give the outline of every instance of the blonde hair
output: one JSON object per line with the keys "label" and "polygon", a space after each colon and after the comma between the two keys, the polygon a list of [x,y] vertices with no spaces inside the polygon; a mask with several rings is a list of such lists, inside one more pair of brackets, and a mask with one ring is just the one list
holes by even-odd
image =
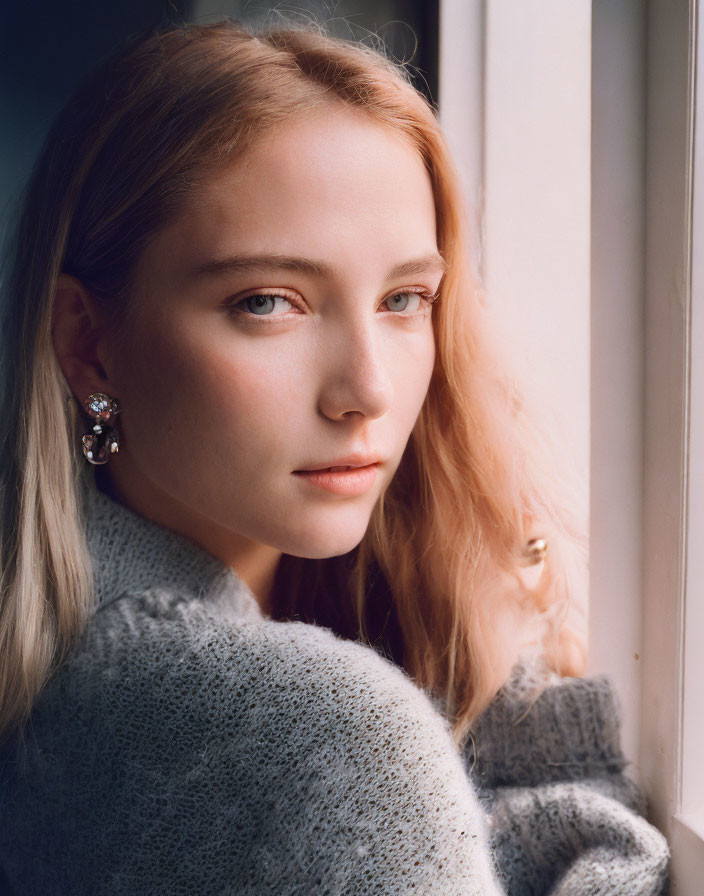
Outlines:
{"label": "blonde hair", "polygon": [[[94,607],[91,560],[86,544],[79,489],[84,461],[77,446],[83,420],[57,364],[51,340],[52,299],[58,274],[64,270],[81,280],[117,329],[128,326],[132,272],[145,244],[178,212],[190,190],[211,171],[243,154],[269,130],[316,104],[336,100],[363,111],[411,142],[424,160],[435,195],[438,246],[448,264],[433,317],[437,357],[428,394],[395,477],[376,505],[365,538],[351,554],[322,560],[282,557],[274,589],[273,618],[300,617],[382,648],[428,692],[441,698],[459,744],[506,678],[522,651],[531,643],[558,674],[583,675],[585,655],[586,536],[567,480],[556,476],[558,452],[535,422],[470,268],[465,217],[457,172],[432,107],[412,85],[407,71],[376,48],[331,37],[320,27],[284,25],[256,32],[234,21],[166,29],[132,41],[91,73],[54,122],[29,183],[17,231],[8,295],[6,364],[14,376],[5,399],[0,492],[0,739],[23,724],[44,684],[76,643]],[[530,587],[522,577],[525,542],[535,535],[548,538],[549,548],[538,583]]]}

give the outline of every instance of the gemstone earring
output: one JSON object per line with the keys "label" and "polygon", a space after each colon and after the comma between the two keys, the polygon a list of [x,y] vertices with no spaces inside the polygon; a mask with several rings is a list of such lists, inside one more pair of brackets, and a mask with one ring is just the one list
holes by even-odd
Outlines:
{"label": "gemstone earring", "polygon": [[84,403],[84,410],[96,420],[91,432],[82,435],[82,444],[84,456],[92,464],[99,465],[107,462],[111,454],[117,453],[119,449],[119,440],[115,429],[109,425],[112,417],[120,412],[118,401],[105,393],[92,393]]}

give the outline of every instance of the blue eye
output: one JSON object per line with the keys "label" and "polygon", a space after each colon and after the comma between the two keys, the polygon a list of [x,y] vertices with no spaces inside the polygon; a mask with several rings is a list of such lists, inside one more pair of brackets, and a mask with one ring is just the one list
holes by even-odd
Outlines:
{"label": "blue eye", "polygon": [[275,305],[276,300],[279,299],[291,305],[290,300],[283,296],[265,293],[249,295],[231,307],[238,312],[243,311],[238,306],[243,305],[256,316],[279,316],[267,314]]}
{"label": "blue eye", "polygon": [[[418,294],[406,293],[399,293],[392,296],[385,301],[393,307],[393,303],[397,300],[401,299],[405,299],[405,305],[401,308],[396,307],[392,309],[394,310],[404,311],[408,306],[408,296],[415,295]],[[420,306],[420,299],[419,304]]]}
{"label": "blue eye", "polygon": [[[285,302],[290,308],[297,308],[301,311],[301,306],[283,294],[269,293],[262,292],[249,295],[229,305],[229,310],[234,314],[242,314],[254,318],[278,317],[282,315],[269,313],[276,307],[277,300]],[[408,296],[418,296],[419,301],[415,308],[410,313],[399,313],[395,316],[404,317],[413,317],[419,312],[428,312],[440,296],[417,290],[409,290],[397,293],[385,299],[383,304],[387,304],[394,311],[405,312],[408,307],[409,301]],[[403,300],[401,309],[393,305],[397,300]]]}
{"label": "blue eye", "polygon": [[[416,296],[419,298],[419,302],[415,310],[419,310],[424,301],[428,306],[432,306],[437,299],[437,296],[432,296],[423,292],[407,291],[395,294],[384,301],[388,304],[393,302],[397,299],[402,299],[409,296]],[[405,311],[408,306],[408,299],[401,309],[395,308],[395,310]]]}

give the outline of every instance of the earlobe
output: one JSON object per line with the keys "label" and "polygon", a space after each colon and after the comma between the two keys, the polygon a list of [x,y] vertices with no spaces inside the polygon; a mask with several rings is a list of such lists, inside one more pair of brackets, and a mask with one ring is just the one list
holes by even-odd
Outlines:
{"label": "earlobe", "polygon": [[116,393],[115,387],[101,361],[99,349],[103,336],[103,329],[96,304],[81,281],[71,275],[61,272],[57,278],[52,304],[52,341],[56,358],[68,385],[80,405],[90,393],[103,392]]}

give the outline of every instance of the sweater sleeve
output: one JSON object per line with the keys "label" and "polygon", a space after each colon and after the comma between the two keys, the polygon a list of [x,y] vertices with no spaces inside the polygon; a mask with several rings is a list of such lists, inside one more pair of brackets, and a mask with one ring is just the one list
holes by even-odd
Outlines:
{"label": "sweater sleeve", "polygon": [[465,748],[465,763],[489,817],[491,844],[501,879],[509,896],[664,896],[668,890],[669,850],[663,834],[645,820],[646,802],[642,792],[624,772],[627,763],[620,749],[619,706],[607,677],[557,679],[532,701],[526,689],[526,667],[518,666],[511,681],[479,719]]}
{"label": "sweater sleeve", "polygon": [[444,719],[405,673],[367,647],[303,622],[231,624],[210,614],[197,600],[177,600],[171,593],[152,592],[120,598],[95,615],[75,656],[60,668],[34,707],[25,750],[10,762],[1,756],[0,858],[15,892],[25,894],[221,894],[290,896],[419,893],[440,896],[501,896],[488,847],[485,819]]}

